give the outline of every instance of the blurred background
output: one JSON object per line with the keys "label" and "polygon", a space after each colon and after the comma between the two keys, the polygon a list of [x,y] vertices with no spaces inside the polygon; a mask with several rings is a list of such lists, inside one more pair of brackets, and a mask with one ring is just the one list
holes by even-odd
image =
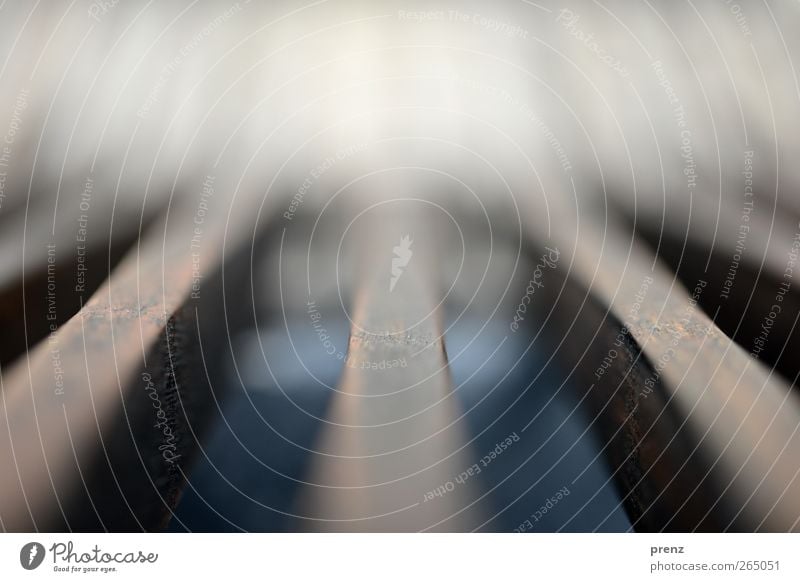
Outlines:
{"label": "blurred background", "polygon": [[8,0],[0,5],[0,376],[2,380],[0,524],[4,530],[331,531],[517,531],[792,530],[800,519],[796,325],[800,306],[795,273],[800,246],[798,34],[800,4],[793,1],[608,1],[274,2],[81,0],[61,5]]}

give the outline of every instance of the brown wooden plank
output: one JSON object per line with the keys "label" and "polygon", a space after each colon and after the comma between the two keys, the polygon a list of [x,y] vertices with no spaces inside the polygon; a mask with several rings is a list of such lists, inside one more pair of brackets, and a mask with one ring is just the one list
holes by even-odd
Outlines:
{"label": "brown wooden plank", "polygon": [[[800,312],[800,289],[796,281],[800,265],[800,223],[794,221],[779,209],[743,196],[739,206],[722,206],[699,195],[692,204],[679,205],[673,202],[661,210],[648,203],[638,204],[635,222],[636,230],[689,287],[699,278],[709,282],[709,292],[701,294],[700,303],[708,314],[714,315],[717,326],[747,351],[751,351],[770,366],[775,366],[790,382],[794,382],[800,370],[800,363],[794,356],[800,349],[800,327],[797,323]],[[776,303],[780,312],[780,317],[768,317]],[[633,221],[631,208],[624,210]]]}
{"label": "brown wooden plank", "polygon": [[635,527],[644,530],[797,530],[800,519],[800,403],[797,396],[783,380],[729,339],[693,301],[692,296],[715,291],[700,281],[688,291],[661,263],[654,264],[650,250],[614,220],[603,230],[590,215],[581,225],[577,247],[573,244],[576,226],[565,218],[549,243],[562,249],[562,287],[548,286],[553,304],[548,327],[558,341],[557,357],[572,368],[586,391],[595,423],[606,440],[606,450]]}
{"label": "brown wooden plank", "polygon": [[[466,531],[480,526],[480,512],[470,505],[477,499],[474,479],[460,477],[475,464],[467,445],[466,428],[454,396],[442,336],[442,313],[437,305],[441,293],[438,262],[446,259],[438,254],[435,225],[427,216],[395,212],[369,216],[374,223],[356,235],[361,251],[352,309],[352,327],[344,370],[330,409],[298,511],[308,518],[299,527],[321,531]],[[411,256],[394,289],[390,290],[391,249],[405,236],[411,236]]]}
{"label": "brown wooden plank", "polygon": [[121,194],[119,202],[114,200],[114,191],[109,184],[89,177],[84,183],[80,192],[64,193],[60,198],[61,205],[57,213],[53,200],[24,209],[0,233],[0,244],[6,251],[0,264],[0,325],[7,331],[0,340],[0,362],[8,363],[41,340],[54,329],[75,314],[109,275],[125,253],[152,221],[158,210],[155,203],[146,208],[133,196]]}
{"label": "brown wooden plank", "polygon": [[[111,529],[116,530],[159,529],[170,517],[184,481],[184,469],[192,460],[212,399],[206,369],[213,363],[205,359],[226,345],[220,276],[224,257],[231,276],[235,276],[234,264],[250,231],[241,218],[253,215],[247,202],[234,214],[233,221],[243,227],[226,236],[224,203],[203,226],[202,249],[197,251],[202,271],[196,269],[192,246],[197,202],[188,197],[154,225],[80,311],[12,367],[3,368],[0,428],[0,464],[7,469],[0,474],[0,519],[6,531]],[[223,240],[230,237],[227,255],[223,255]]]}

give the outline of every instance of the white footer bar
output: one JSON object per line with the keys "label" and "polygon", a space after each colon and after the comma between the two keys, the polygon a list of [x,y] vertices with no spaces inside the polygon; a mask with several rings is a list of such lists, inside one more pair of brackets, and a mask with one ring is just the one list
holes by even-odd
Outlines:
{"label": "white footer bar", "polygon": [[184,581],[257,579],[261,580],[386,581],[428,580],[436,576],[456,581],[481,580],[525,580],[594,579],[599,574],[616,581],[669,580],[800,580],[800,536],[794,534],[379,534],[0,534],[0,580],[90,579],[95,580],[161,580],[173,575]]}

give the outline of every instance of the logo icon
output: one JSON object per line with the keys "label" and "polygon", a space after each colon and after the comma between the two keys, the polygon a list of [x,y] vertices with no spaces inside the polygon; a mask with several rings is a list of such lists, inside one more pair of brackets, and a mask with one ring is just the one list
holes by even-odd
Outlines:
{"label": "logo icon", "polygon": [[413,242],[408,234],[401,238],[398,246],[393,247],[394,256],[391,261],[390,293],[394,289],[400,277],[403,273],[403,269],[407,266],[413,254],[410,248]]}
{"label": "logo icon", "polygon": [[33,570],[40,566],[45,557],[45,549],[42,544],[35,542],[29,542],[23,546],[20,552],[20,562],[23,568],[27,570]]}

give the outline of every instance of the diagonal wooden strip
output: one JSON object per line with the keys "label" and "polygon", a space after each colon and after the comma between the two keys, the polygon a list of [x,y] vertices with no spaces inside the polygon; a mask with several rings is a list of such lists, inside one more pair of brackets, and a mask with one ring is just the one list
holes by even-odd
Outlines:
{"label": "diagonal wooden strip", "polygon": [[[424,216],[402,216],[388,214],[358,240],[362,249],[352,313],[352,329],[344,371],[328,415],[328,423],[319,441],[308,481],[297,511],[310,518],[298,526],[305,529],[328,531],[416,531],[421,530],[460,531],[473,529],[481,523],[480,512],[468,505],[477,498],[474,479],[466,477],[475,461],[466,446],[465,425],[454,395],[442,338],[442,313],[437,307],[439,292],[438,262],[446,259],[438,255],[434,225]],[[390,290],[391,250],[406,234],[412,238],[410,261],[401,270],[394,288]]]}
{"label": "diagonal wooden strip", "polygon": [[[658,255],[683,279],[690,282],[702,278],[709,282],[710,292],[702,294],[700,301],[707,313],[717,314],[716,323],[728,335],[749,351],[754,350],[765,363],[776,367],[791,382],[800,371],[800,363],[793,356],[800,348],[800,331],[796,324],[800,308],[800,292],[794,279],[800,260],[800,224],[787,219],[784,211],[773,215],[774,208],[764,205],[743,203],[737,208],[717,207],[700,195],[689,205],[682,208],[673,202],[667,210],[654,208],[644,202],[638,206],[635,226],[638,232],[658,251]],[[777,301],[781,317],[768,319],[770,331],[767,342],[760,341],[766,318]]]}
{"label": "diagonal wooden strip", "polygon": [[[800,401],[787,384],[728,338],[693,301],[692,297],[712,290],[699,281],[689,292],[661,265],[635,237],[628,238],[622,225],[612,221],[606,229],[599,228],[591,216],[579,229],[566,218],[550,242],[562,248],[564,290],[557,284],[548,287],[555,301],[550,328],[562,341],[556,355],[576,371],[589,395],[596,421],[608,442],[606,449],[636,528],[646,530],[797,530],[800,521]],[[579,244],[571,244],[577,232]]]}
{"label": "diagonal wooden strip", "polygon": [[[20,212],[17,221],[1,230],[0,243],[7,251],[0,262],[0,324],[7,332],[0,340],[0,362],[10,362],[50,333],[53,325],[58,326],[79,311],[82,304],[88,300],[161,209],[145,208],[143,202],[123,197],[118,203],[114,198],[114,191],[100,181],[89,178],[79,196],[61,196],[62,208],[58,214],[54,214],[54,204],[32,205],[28,212]],[[128,219],[130,215],[142,217],[141,221]]]}
{"label": "diagonal wooden strip", "polygon": [[[191,460],[212,399],[205,370],[209,363],[201,360],[198,331],[202,328],[205,354],[213,354],[226,344],[220,278],[223,261],[234,277],[236,261],[247,256],[242,245],[252,231],[252,200],[245,200],[233,211],[231,235],[225,232],[227,208],[220,197],[221,206],[214,206],[202,227],[202,249],[197,252],[198,270],[191,244],[198,227],[195,202],[187,199],[156,223],[79,312],[11,368],[3,370],[0,409],[0,465],[6,468],[0,475],[0,517],[3,529],[14,531],[78,529],[138,530],[163,528],[177,502],[184,479],[184,469]],[[222,253],[227,239],[227,254]]]}

